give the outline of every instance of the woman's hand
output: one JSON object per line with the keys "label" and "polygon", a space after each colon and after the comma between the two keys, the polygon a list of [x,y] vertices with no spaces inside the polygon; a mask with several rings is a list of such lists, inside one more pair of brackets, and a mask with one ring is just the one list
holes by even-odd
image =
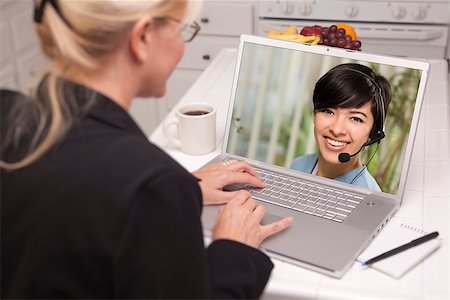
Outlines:
{"label": "woman's hand", "polygon": [[258,205],[247,191],[238,191],[236,195],[224,207],[220,209],[213,233],[213,240],[224,239],[233,240],[247,245],[256,248],[268,237],[283,230],[289,226],[294,218],[287,217],[273,223],[265,225],[261,225],[261,221],[266,211],[263,205]]}
{"label": "woman's hand", "polygon": [[216,163],[200,169],[192,173],[196,178],[202,179],[199,183],[201,188],[203,199],[203,205],[214,204],[222,204],[227,202],[236,195],[239,191],[223,191],[224,187],[231,184],[244,183],[260,188],[264,188],[265,184],[260,180],[255,170],[247,163],[243,161],[232,160],[225,163]]}

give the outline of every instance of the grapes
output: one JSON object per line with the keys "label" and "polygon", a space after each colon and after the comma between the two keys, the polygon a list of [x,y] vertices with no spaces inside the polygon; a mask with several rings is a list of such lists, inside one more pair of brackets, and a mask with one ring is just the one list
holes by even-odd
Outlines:
{"label": "grapes", "polygon": [[349,35],[345,35],[346,44],[347,43],[351,43],[352,41],[352,37]]}
{"label": "grapes", "polygon": [[344,38],[339,38],[337,41],[337,42],[336,46],[340,48],[344,48],[344,47],[346,44],[346,42]]}
{"label": "grapes", "polygon": [[355,50],[359,50],[362,44],[361,41],[357,40],[355,40],[351,42],[351,49]]}
{"label": "grapes", "polygon": [[321,40],[320,44],[335,47],[360,51],[362,44],[360,40],[353,40],[351,35],[347,34],[345,28],[339,28],[335,25],[331,25],[330,27],[322,27],[318,25],[314,25],[317,29],[321,29]]}

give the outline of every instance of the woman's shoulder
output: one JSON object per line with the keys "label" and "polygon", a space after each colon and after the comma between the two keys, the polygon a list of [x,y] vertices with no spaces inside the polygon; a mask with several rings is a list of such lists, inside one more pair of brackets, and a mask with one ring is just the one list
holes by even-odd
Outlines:
{"label": "woman's shoulder", "polygon": [[361,174],[355,181],[354,184],[363,187],[365,187],[377,192],[381,192],[381,189],[375,179],[366,168]]}
{"label": "woman's shoulder", "polygon": [[[8,161],[15,161],[25,156],[28,152],[29,145],[33,138],[34,133],[39,126],[39,119],[38,117],[39,109],[35,104],[30,97],[20,92],[11,90],[0,89],[0,143],[2,151],[2,157]],[[17,130],[12,131],[11,128],[16,128]]]}
{"label": "woman's shoulder", "polygon": [[143,168],[147,170],[151,169],[158,174],[165,173],[173,173],[184,174],[188,173],[181,165],[161,149],[146,138],[141,138],[138,136],[129,135],[124,137],[123,141],[119,142],[118,148],[116,154],[124,153],[124,158],[122,162],[130,167],[134,167],[139,170]]}
{"label": "woman's shoulder", "polygon": [[92,165],[103,166],[100,169],[113,171],[113,168],[125,173],[135,174],[140,173],[148,173],[152,171],[159,173],[164,172],[170,172],[174,170],[179,172],[185,170],[166,153],[158,147],[149,141],[148,137],[142,132],[138,126],[126,112],[110,101],[106,101],[98,102],[104,106],[94,107],[88,115],[78,121],[63,140],[60,147],[55,147],[55,150],[60,152],[63,156],[76,156],[85,157]]}
{"label": "woman's shoulder", "polygon": [[28,98],[26,95],[18,91],[4,89],[0,89],[0,108],[2,119],[8,115],[10,114],[14,107],[18,107],[19,105],[24,103]]}
{"label": "woman's shoulder", "polygon": [[300,156],[293,160],[290,166],[290,168],[296,170],[304,172],[311,172],[316,162],[318,157],[318,153],[311,153],[313,154],[308,154]]}
{"label": "woman's shoulder", "polygon": [[[63,171],[55,181],[60,182],[62,186],[66,186],[70,179],[70,185],[80,187],[80,194],[86,193],[86,198],[95,193],[105,199],[118,199],[120,204],[123,199],[127,199],[123,204],[129,204],[138,199],[144,198],[161,197],[162,187],[175,186],[181,186],[193,193],[198,193],[198,183],[191,174],[168,155],[144,137],[128,134],[107,136],[94,141],[91,137],[83,142],[79,139],[72,139],[69,134],[68,138],[55,148],[53,152],[49,154],[47,162],[43,168],[49,172],[55,169]],[[166,198],[171,202],[177,200]]]}
{"label": "woman's shoulder", "polygon": [[17,102],[21,102],[25,100],[25,95],[15,91],[0,89],[0,117],[2,133],[3,138],[6,134],[7,133],[2,131],[6,130],[8,124],[9,124],[8,120],[10,116],[12,109]]}
{"label": "woman's shoulder", "polygon": [[76,136],[76,133],[71,132],[64,143],[65,153],[67,154],[71,152],[75,153],[73,156],[85,157],[91,166],[97,166],[97,169],[113,173],[118,172],[129,175],[135,178],[139,175],[149,177],[172,173],[184,174],[189,173],[160,148],[149,141],[144,135],[118,131],[111,132],[101,132],[104,134],[86,135]]}
{"label": "woman's shoulder", "polygon": [[3,104],[3,101],[9,101],[20,98],[21,99],[25,99],[28,97],[19,91],[6,89],[0,89],[0,99],[2,102]]}
{"label": "woman's shoulder", "polygon": [[25,98],[26,96],[23,94],[21,92],[7,89],[0,89],[0,99],[2,102],[5,101],[9,101],[14,98],[17,97]]}

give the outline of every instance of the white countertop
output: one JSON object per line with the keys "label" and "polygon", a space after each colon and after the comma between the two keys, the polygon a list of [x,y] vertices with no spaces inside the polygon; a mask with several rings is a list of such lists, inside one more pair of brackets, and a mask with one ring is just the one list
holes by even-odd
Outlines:
{"label": "white countertop", "polygon": [[[399,222],[404,222],[427,231],[438,230],[442,241],[441,247],[423,262],[399,279],[394,279],[372,269],[361,270],[359,263],[355,263],[342,279],[336,279],[274,259],[275,267],[262,299],[409,299],[450,299],[449,287],[450,283],[449,239],[450,227],[450,109],[448,66],[446,61],[434,60],[432,63],[411,164],[406,186],[403,205],[393,219]],[[236,57],[237,51],[233,49],[223,49],[179,103],[196,102],[206,102],[214,104],[217,108],[217,149],[211,153],[197,156],[187,155],[169,145],[164,136],[160,125],[151,136],[150,140],[163,149],[189,171],[194,171],[220,153],[221,146],[223,142],[225,124],[233,77],[234,64],[229,64],[230,58]],[[174,118],[173,109],[166,118]]]}

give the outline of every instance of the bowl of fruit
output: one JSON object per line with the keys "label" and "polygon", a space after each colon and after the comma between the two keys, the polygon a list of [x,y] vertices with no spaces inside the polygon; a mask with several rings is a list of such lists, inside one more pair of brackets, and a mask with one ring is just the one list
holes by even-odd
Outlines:
{"label": "bowl of fruit", "polygon": [[361,51],[362,42],[357,38],[356,32],[353,27],[344,23],[338,24],[332,25],[328,27],[324,27],[319,25],[309,26],[304,27],[300,32],[301,35],[308,36],[320,36],[320,40],[318,44],[341,48]]}
{"label": "bowl of fruit", "polygon": [[274,29],[267,33],[267,37],[292,41],[306,43],[317,44],[341,48],[361,51],[362,42],[357,37],[356,32],[352,26],[344,23],[340,23],[326,27],[318,25],[303,27],[299,32],[296,27],[292,25],[287,27],[282,32],[278,29]]}

